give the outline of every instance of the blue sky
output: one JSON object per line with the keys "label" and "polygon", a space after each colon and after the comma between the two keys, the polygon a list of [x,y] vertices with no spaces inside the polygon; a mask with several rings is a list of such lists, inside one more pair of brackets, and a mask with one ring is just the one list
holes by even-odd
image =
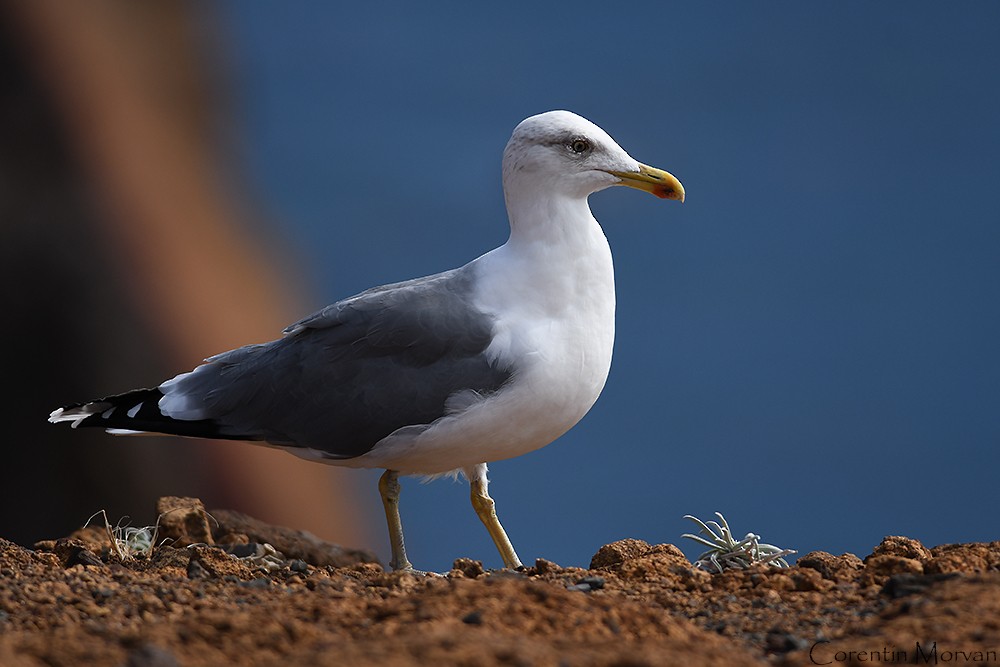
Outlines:
{"label": "blue sky", "polygon": [[[299,253],[319,307],[362,289],[458,266],[505,241],[507,232],[499,174],[500,154],[513,126],[528,115],[555,108],[571,109],[604,127],[633,157],[677,174],[689,193],[683,207],[624,188],[598,193],[590,201],[614,251],[619,302],[615,359],[603,397],[578,426],[547,449],[490,467],[499,513],[523,560],[545,557],[565,565],[585,565],[600,545],[626,536],[676,544],[691,527],[681,516],[722,511],[738,533],[752,530],[785,547],[865,554],[886,534],[904,534],[933,544],[998,539],[996,487],[1000,468],[1000,69],[1000,5],[926,3],[524,3],[482,4],[225,2],[218,6],[232,86],[236,159],[266,216]],[[404,480],[403,515],[411,558],[419,568],[446,569],[456,556],[472,556],[498,567],[499,559],[467,501],[467,488],[445,480],[426,485]]]}

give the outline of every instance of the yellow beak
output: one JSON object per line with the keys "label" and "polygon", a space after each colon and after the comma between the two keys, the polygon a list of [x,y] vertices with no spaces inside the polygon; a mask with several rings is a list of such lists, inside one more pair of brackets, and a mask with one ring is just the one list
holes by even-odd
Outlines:
{"label": "yellow beak", "polygon": [[676,200],[683,202],[685,198],[685,191],[678,179],[668,172],[639,163],[639,172],[628,172],[610,171],[611,174],[621,179],[621,184],[648,192],[660,198]]}

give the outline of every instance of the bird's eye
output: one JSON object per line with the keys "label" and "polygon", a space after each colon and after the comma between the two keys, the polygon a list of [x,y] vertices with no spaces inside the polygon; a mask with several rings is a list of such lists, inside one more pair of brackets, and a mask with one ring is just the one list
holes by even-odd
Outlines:
{"label": "bird's eye", "polygon": [[571,150],[575,153],[580,154],[585,152],[590,149],[590,144],[587,140],[581,139],[574,139],[570,145]]}

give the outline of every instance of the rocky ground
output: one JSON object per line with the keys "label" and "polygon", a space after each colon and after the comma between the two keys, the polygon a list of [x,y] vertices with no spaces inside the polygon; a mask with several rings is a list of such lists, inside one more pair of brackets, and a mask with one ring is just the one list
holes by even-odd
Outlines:
{"label": "rocky ground", "polygon": [[217,523],[208,520],[197,502],[161,498],[158,542],[167,537],[171,543],[148,551],[142,535],[132,535],[132,544],[112,548],[104,525],[27,549],[0,539],[0,664],[6,667],[104,665],[112,666],[293,665],[739,665],[1000,664],[1000,542],[926,547],[906,537],[888,537],[866,558],[813,551],[788,569],[761,568],[712,574],[693,568],[677,547],[625,540],[605,546],[594,556],[590,569],[565,568],[541,559],[521,572],[485,572],[478,562],[460,558],[444,577],[387,573],[364,552],[345,550],[291,530],[269,526],[234,512],[211,511]]}

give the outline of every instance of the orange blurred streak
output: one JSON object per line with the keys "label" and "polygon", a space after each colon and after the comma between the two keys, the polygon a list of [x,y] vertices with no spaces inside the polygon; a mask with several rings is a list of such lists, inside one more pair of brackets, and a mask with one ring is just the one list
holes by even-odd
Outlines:
{"label": "orange blurred streak", "polygon": [[[203,110],[210,107],[205,68],[193,36],[198,13],[185,3],[115,0],[71,2],[35,0],[9,4],[44,79],[48,82],[106,208],[107,242],[116,248],[120,275],[126,277],[135,303],[159,333],[182,371],[210,355],[236,346],[274,338],[284,325],[298,318],[307,310],[288,275],[295,272],[288,257],[274,258],[273,248],[238,221],[247,213],[224,184]],[[373,515],[374,488],[356,494],[357,478],[346,471],[303,461],[282,452],[236,443],[219,443],[205,448],[227,494],[239,508],[271,521],[308,530],[320,536],[354,546],[368,546],[373,542],[366,519]]]}

